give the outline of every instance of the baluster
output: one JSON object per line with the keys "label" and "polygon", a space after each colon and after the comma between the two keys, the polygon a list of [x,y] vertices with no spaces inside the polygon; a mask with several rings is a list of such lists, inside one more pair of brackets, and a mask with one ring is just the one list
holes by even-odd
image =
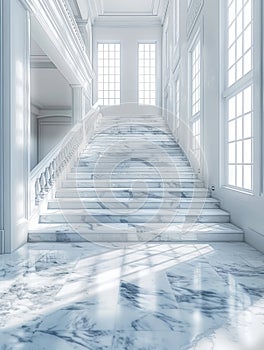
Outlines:
{"label": "baluster", "polygon": [[39,178],[37,178],[35,182],[35,205],[38,205],[40,202],[41,201],[40,194],[41,189],[40,184]]}
{"label": "baluster", "polygon": [[50,188],[50,176],[49,167],[46,167],[45,170],[44,174],[45,176],[45,191],[48,192]]}
{"label": "baluster", "polygon": [[43,199],[45,195],[45,182],[46,184],[45,175],[43,171],[41,174],[39,184],[40,182],[40,198]]}
{"label": "baluster", "polygon": [[52,162],[52,166],[53,170],[52,177],[53,185],[55,183],[56,171],[56,160],[55,158]]}
{"label": "baluster", "polygon": [[54,183],[54,160],[50,163],[49,167],[50,177],[50,186],[52,187]]}

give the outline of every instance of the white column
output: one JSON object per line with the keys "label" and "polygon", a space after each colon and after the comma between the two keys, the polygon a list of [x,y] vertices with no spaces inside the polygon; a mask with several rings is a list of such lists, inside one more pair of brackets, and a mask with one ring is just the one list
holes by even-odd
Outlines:
{"label": "white column", "polygon": [[72,120],[73,124],[75,124],[79,122],[84,118],[85,114],[85,100],[82,86],[78,85],[71,85],[72,89]]}
{"label": "white column", "polygon": [[29,169],[30,169],[29,154],[29,144],[30,136],[29,132],[30,118],[30,106],[29,102],[30,96],[29,86],[30,40],[30,21],[28,12],[19,0],[0,0],[1,8],[1,66],[2,76],[0,81],[1,89],[1,109],[0,113],[1,135],[0,157],[1,181],[0,196],[2,212],[1,217],[1,238],[4,243],[4,252],[7,253],[12,251],[27,241],[28,223]]}

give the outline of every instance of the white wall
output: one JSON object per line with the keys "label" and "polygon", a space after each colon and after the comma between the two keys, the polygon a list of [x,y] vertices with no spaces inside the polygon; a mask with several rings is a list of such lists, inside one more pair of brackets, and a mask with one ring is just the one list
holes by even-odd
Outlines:
{"label": "white wall", "polygon": [[[206,186],[210,187],[214,185],[216,189],[212,196],[220,199],[222,208],[225,209],[231,213],[231,221],[245,231],[246,241],[253,245],[264,252],[264,196],[257,193],[251,195],[228,189],[223,184],[220,174],[224,165],[221,159],[222,145],[221,141],[222,137],[220,128],[223,118],[221,111],[220,69],[221,64],[219,48],[220,44],[219,22],[220,18],[219,11],[219,7],[222,2],[218,0],[204,0],[204,4],[201,11],[196,20],[192,31],[189,38],[187,36],[187,23],[191,18],[195,18],[192,8],[188,17],[187,12],[187,1],[180,1],[180,52],[179,69],[181,81],[181,90],[180,109],[181,121],[179,133],[180,143],[190,158],[189,146],[188,115],[189,111],[188,104],[188,48],[191,42],[193,36],[200,28],[202,35],[203,58],[202,65],[204,86],[203,87],[202,124],[202,149],[204,153],[204,162],[202,172],[205,180]],[[173,71],[177,67],[176,56],[170,55],[170,66],[168,71],[164,72],[163,86],[168,86],[168,96],[171,96],[170,91],[173,85]],[[174,29],[171,23],[173,20],[173,4],[174,0],[171,0],[168,12],[169,30]],[[255,166],[256,182],[261,181],[261,169]],[[198,7],[202,0],[193,0],[193,8]],[[169,102],[169,109],[173,110],[174,101],[170,97]],[[173,34],[170,33],[170,42]],[[168,123],[172,124],[171,119]],[[198,166],[194,163],[194,167]]]}
{"label": "white wall", "polygon": [[38,161],[41,161],[52,149],[54,147],[59,143],[66,134],[72,127],[71,118],[69,117],[60,116],[58,117],[44,117],[38,119]]}
{"label": "white wall", "polygon": [[[121,45],[121,103],[137,103],[137,68],[138,64],[137,59],[138,41],[157,41],[157,67],[161,68],[161,28],[153,26],[154,27],[107,27],[95,26],[93,29],[93,66],[96,73],[97,71],[97,45],[98,41],[118,41]],[[160,69],[158,69],[157,81],[158,105],[160,105],[161,99],[160,100],[161,83],[160,79],[161,75]],[[97,81],[94,79],[94,90],[93,103],[97,102]]]}
{"label": "white wall", "polygon": [[35,113],[31,112],[30,128],[31,133],[30,142],[30,170],[31,170],[37,165],[38,161],[38,131],[37,120],[37,116]]}
{"label": "white wall", "polygon": [[38,68],[31,68],[31,99],[34,104],[42,108],[71,109],[72,99],[72,93],[70,85],[58,69]]}

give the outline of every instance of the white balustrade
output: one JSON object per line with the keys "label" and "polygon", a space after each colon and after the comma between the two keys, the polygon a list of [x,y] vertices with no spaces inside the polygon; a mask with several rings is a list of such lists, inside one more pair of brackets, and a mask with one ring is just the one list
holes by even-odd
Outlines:
{"label": "white balustrade", "polygon": [[75,162],[79,154],[94,134],[96,126],[101,116],[99,109],[93,110],[92,109],[88,114],[86,118],[81,122],[75,125],[63,139],[31,172],[31,209],[30,211],[32,215],[35,206],[36,208],[57,184],[70,166]]}

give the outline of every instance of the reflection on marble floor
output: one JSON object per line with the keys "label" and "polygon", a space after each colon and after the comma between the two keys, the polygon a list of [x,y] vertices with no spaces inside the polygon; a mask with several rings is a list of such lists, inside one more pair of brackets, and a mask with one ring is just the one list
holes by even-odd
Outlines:
{"label": "reflection on marble floor", "polygon": [[112,244],[107,246],[88,243],[74,244],[40,244],[27,244],[12,255],[0,256],[0,350],[55,350],[87,349],[96,350],[181,350],[185,349],[200,350],[262,350],[264,346],[264,256],[245,243],[177,244],[140,244],[124,247]]}

